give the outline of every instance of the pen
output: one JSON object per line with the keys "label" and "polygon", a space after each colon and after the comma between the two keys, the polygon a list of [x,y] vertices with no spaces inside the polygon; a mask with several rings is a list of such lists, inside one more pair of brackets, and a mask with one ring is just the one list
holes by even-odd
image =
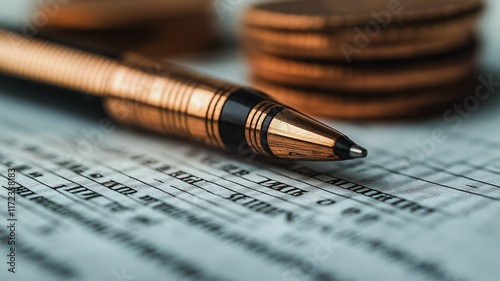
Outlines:
{"label": "pen", "polygon": [[201,75],[161,60],[153,59],[132,53],[124,54],[121,61],[96,54],[37,39],[27,38],[14,33],[0,30],[0,71],[6,74],[86,93],[102,97],[105,110],[117,122],[200,142],[224,149],[235,151],[249,148],[256,154],[283,159],[297,160],[334,161],[365,157],[368,153],[365,149],[357,145],[345,135],[299,112],[276,101],[267,95],[256,90]]}

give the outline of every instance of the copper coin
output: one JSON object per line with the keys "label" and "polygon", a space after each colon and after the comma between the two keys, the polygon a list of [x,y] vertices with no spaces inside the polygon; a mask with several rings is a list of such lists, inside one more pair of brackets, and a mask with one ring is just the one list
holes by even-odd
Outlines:
{"label": "copper coin", "polygon": [[[116,54],[124,52],[133,51],[150,56],[160,56],[164,57],[198,53],[208,50],[216,45],[218,37],[213,16],[203,0],[172,1],[142,0],[74,0],[65,5],[60,7],[61,9],[54,17],[50,19],[48,24],[40,29],[40,35],[53,40],[82,48],[86,48],[94,51],[103,50],[107,53]],[[185,5],[203,1],[202,5],[191,7]],[[109,12],[113,7],[117,8],[114,13]],[[41,2],[42,10],[44,5],[49,3]],[[80,20],[88,16],[89,20]],[[129,18],[129,13],[133,13]],[[73,13],[82,13],[79,15]]]}
{"label": "copper coin", "polygon": [[426,0],[410,1],[388,0],[353,0],[349,1],[335,0],[302,0],[298,1],[286,1],[258,4],[248,9],[244,19],[245,23],[249,25],[273,29],[315,31],[363,24],[377,20],[382,23],[395,24],[411,23],[443,19],[481,10],[483,4],[482,0]]}
{"label": "copper coin", "polygon": [[310,32],[266,29],[261,27],[245,26],[242,30],[241,35],[257,43],[280,45],[284,47],[291,48],[323,49],[340,48],[342,44],[348,44],[352,46],[360,48],[366,42],[373,44],[437,40],[448,38],[461,37],[465,34],[470,34],[474,32],[476,28],[476,24],[480,15],[479,12],[451,20],[435,22],[421,25],[408,25],[392,26],[369,33],[351,27],[343,28],[339,28],[331,32]]}
{"label": "copper coin", "polygon": [[212,13],[212,6],[210,1],[200,0],[184,0],[180,1],[152,0],[69,0],[61,5],[57,5],[57,12],[52,12],[55,10],[53,1],[41,1],[38,5],[38,11],[42,13],[50,13],[46,27],[55,28],[86,29],[96,29],[128,27],[147,21],[154,21],[172,17],[181,18],[187,15]]}
{"label": "copper coin", "polygon": [[437,38],[433,40],[413,42],[413,41],[399,43],[385,44],[369,44],[363,48],[358,48],[354,46],[337,46],[329,48],[296,48],[259,41],[255,41],[250,39],[245,40],[246,46],[249,48],[258,50],[267,53],[275,55],[296,58],[326,59],[351,61],[358,60],[381,59],[395,59],[421,56],[451,50],[457,46],[464,45],[472,41],[472,34],[465,34],[461,36]]}
{"label": "copper coin", "polygon": [[376,96],[368,98],[364,97],[354,97],[340,93],[322,92],[311,90],[305,90],[288,87],[276,84],[257,78],[252,79],[255,87],[267,93],[281,102],[302,111],[307,114],[337,118],[360,119],[372,119],[406,117],[412,116],[419,117],[426,114],[435,109],[451,106],[455,102],[462,99],[466,96],[474,94],[474,73],[471,73],[456,83],[442,87],[429,89],[406,91],[389,96],[385,95]]}
{"label": "copper coin", "polygon": [[290,86],[315,89],[321,89],[347,91],[360,95],[366,95],[372,93],[389,93],[393,91],[439,86],[448,84],[463,77],[476,67],[476,52],[474,47],[470,46],[446,54],[442,54],[410,60],[401,60],[377,62],[354,63],[350,64],[325,61],[295,60],[277,57],[251,51],[248,56],[253,75],[269,81]]}

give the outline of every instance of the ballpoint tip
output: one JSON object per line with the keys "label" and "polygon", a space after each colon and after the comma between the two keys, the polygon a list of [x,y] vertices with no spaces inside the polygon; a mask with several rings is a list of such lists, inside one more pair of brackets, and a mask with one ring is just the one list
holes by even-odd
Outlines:
{"label": "ballpoint tip", "polygon": [[353,145],[349,150],[349,155],[353,158],[363,158],[367,156],[367,150],[364,148],[358,145]]}

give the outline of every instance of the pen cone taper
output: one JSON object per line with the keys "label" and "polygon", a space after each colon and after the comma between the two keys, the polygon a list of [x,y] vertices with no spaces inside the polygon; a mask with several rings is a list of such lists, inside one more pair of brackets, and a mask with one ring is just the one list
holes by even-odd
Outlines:
{"label": "pen cone taper", "polygon": [[[278,113],[270,123],[267,134],[267,139],[270,149],[274,155],[284,159],[297,159],[323,161],[342,160],[354,158],[358,158],[366,156],[366,151],[357,145],[341,133],[320,122],[292,109],[287,108]],[[357,154],[352,151],[358,151]]]}

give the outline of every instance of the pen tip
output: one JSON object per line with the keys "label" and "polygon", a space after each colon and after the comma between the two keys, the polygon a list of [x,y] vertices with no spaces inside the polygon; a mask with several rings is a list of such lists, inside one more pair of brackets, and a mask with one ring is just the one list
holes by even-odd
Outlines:
{"label": "pen tip", "polygon": [[349,155],[353,158],[363,158],[367,156],[367,150],[364,148],[358,145],[354,145],[350,147],[349,151]]}

